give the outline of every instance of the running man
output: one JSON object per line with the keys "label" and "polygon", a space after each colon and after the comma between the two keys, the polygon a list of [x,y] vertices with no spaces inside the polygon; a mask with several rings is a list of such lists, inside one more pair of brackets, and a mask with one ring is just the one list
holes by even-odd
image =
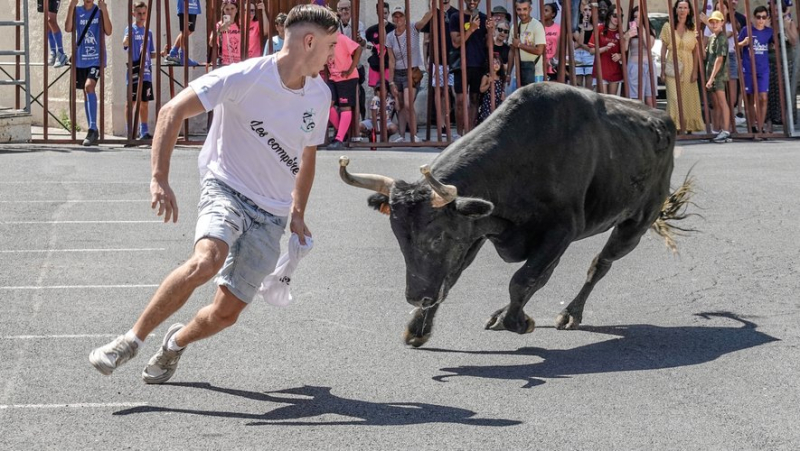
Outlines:
{"label": "running man", "polygon": [[274,271],[280,252],[280,239],[288,221],[291,232],[298,235],[302,245],[311,234],[303,219],[314,176],[316,145],[323,143],[331,97],[330,89],[317,75],[333,55],[337,39],[338,19],[330,9],[308,4],[294,7],[286,18],[286,41],[280,52],[218,69],[195,80],[159,112],[152,152],[151,205],[166,222],[178,220],[178,203],[169,183],[170,158],[182,123],[185,119],[214,109],[214,118],[199,159],[202,187],[193,253],[189,260],[168,275],[131,329],[113,341],[92,351],[88,360],[103,374],[107,375],[138,354],[147,336],[185,304],[192,292],[215,276],[217,287],[213,303],[199,310],[188,324],[172,324],[157,351],[145,367],[141,377],[147,384],[162,384],[171,378],[187,345],[215,334],[232,325],[255,295],[263,279]]}

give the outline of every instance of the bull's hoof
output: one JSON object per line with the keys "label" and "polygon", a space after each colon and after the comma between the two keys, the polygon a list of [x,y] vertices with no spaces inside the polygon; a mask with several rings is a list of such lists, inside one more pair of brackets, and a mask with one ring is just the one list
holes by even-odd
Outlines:
{"label": "bull's hoof", "polygon": [[407,329],[404,333],[404,340],[406,344],[411,346],[417,348],[425,344],[431,337],[432,333],[423,334],[422,336],[418,336]]}
{"label": "bull's hoof", "polygon": [[579,316],[570,314],[566,309],[560,313],[556,319],[555,325],[558,330],[577,330],[581,322],[581,318]]}
{"label": "bull's hoof", "polygon": [[506,322],[505,312],[502,311],[491,316],[484,326],[486,330],[496,330],[494,331],[508,330],[522,334],[532,333],[535,328],[535,323],[534,319],[527,315],[524,315],[524,324],[520,323],[519,324],[507,325]]}

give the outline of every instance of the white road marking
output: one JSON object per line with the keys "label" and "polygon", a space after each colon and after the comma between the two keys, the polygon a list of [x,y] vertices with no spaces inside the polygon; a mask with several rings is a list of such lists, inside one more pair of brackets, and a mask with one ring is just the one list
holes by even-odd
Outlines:
{"label": "white road marking", "polygon": [[85,403],[63,404],[22,404],[0,405],[0,409],[42,409],[65,408],[97,408],[136,407],[147,406],[149,403],[141,402],[134,402],[132,403]]}
{"label": "white road marking", "polygon": [[163,223],[163,220],[119,220],[97,221],[72,221],[66,220],[68,221],[2,221],[0,224],[10,225],[33,224],[112,224],[135,223]]}
{"label": "white road marking", "polygon": [[108,248],[106,249],[101,248],[97,249],[40,249],[18,250],[0,250],[0,254],[5,253],[38,253],[61,252],[140,252],[161,251],[165,251],[167,248]]}
{"label": "white road marking", "polygon": [[114,200],[108,199],[110,200],[0,200],[0,203],[116,203],[133,202],[137,202],[141,203],[150,202],[149,200],[143,199]]}
{"label": "white road marking", "polygon": [[[47,339],[59,339],[82,338],[116,338],[119,334],[116,335],[112,334],[75,334],[71,335],[32,335],[0,336],[0,339],[15,340]],[[154,337],[156,334],[151,334],[147,337]]]}
{"label": "white road marking", "polygon": [[132,284],[130,285],[72,285],[50,286],[0,286],[0,290],[33,290],[56,289],[74,289],[115,288],[152,288],[160,286],[156,284]]}

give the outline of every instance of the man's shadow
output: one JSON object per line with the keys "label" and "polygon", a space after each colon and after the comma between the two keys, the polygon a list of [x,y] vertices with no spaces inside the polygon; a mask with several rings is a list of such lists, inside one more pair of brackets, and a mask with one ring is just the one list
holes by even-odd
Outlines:
{"label": "man's shadow", "polygon": [[[114,415],[126,415],[153,412],[164,412],[189,414],[214,417],[253,420],[246,425],[335,426],[348,425],[383,426],[398,426],[431,423],[453,423],[477,426],[509,426],[521,424],[521,421],[501,419],[489,419],[475,418],[476,413],[470,410],[425,403],[379,403],[339,397],[332,394],[330,387],[307,386],[267,392],[256,392],[218,387],[205,383],[173,383],[168,385],[208,390],[257,401],[289,405],[272,409],[262,414],[254,414],[214,410],[200,410],[150,406],[140,406],[115,412]],[[350,417],[339,421],[302,421],[329,414]]]}
{"label": "man's shadow", "polygon": [[455,377],[472,377],[503,380],[518,380],[524,382],[524,389],[544,384],[546,379],[556,379],[585,374],[653,370],[694,365],[710,362],[726,354],[758,346],[779,340],[756,330],[756,324],[728,312],[699,313],[698,315],[707,319],[714,317],[728,318],[742,324],[738,327],[663,327],[648,325],[609,326],[603,327],[581,326],[580,330],[617,336],[618,338],[565,350],[551,350],[534,347],[528,347],[508,352],[454,351],[438,349],[420,349],[429,352],[452,352],[483,355],[528,355],[542,358],[541,362],[517,365],[462,366],[454,368],[441,368],[442,372],[451,373],[432,377],[436,381],[444,382]]}

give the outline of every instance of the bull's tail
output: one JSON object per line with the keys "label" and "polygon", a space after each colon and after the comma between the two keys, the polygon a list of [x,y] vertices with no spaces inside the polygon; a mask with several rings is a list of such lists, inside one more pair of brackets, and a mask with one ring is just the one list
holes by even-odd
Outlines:
{"label": "bull's tail", "polygon": [[697,230],[675,226],[674,222],[685,219],[696,214],[686,212],[689,205],[694,205],[691,201],[692,196],[695,194],[694,189],[695,178],[688,173],[681,186],[666,198],[662,205],[659,215],[651,227],[655,233],[664,238],[666,246],[674,253],[678,253],[675,237],[686,234]]}

